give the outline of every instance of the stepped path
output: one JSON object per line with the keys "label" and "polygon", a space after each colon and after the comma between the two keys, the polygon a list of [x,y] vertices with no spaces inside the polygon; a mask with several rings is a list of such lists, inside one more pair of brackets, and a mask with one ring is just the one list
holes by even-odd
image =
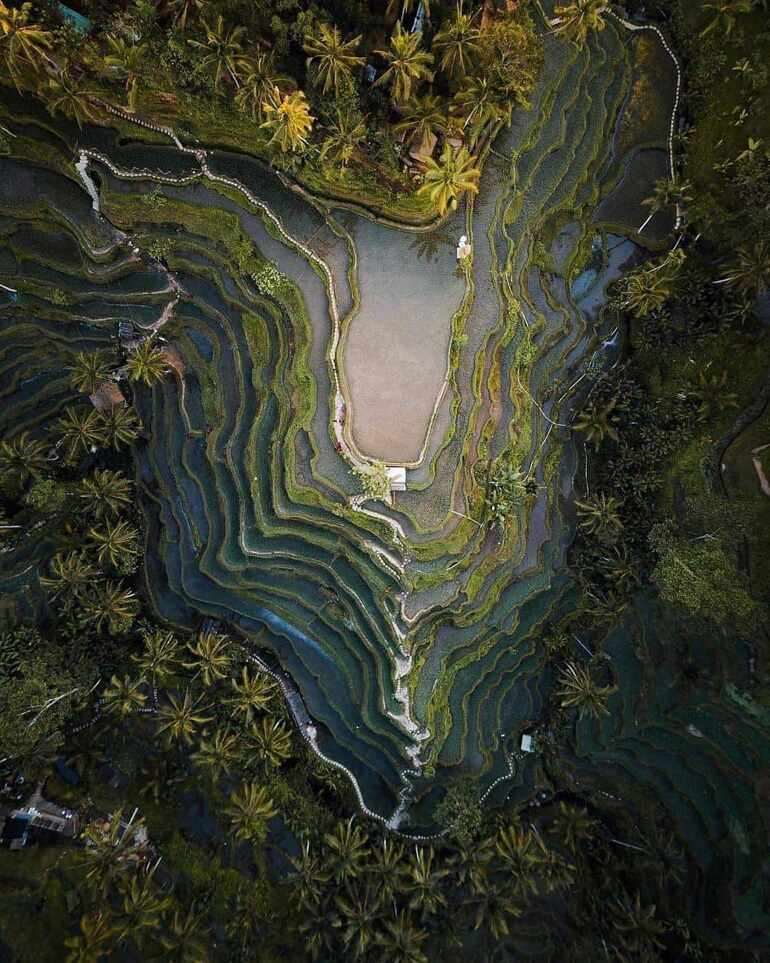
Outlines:
{"label": "stepped path", "polygon": [[[316,751],[348,773],[366,810],[393,827],[417,835],[437,831],[431,813],[457,772],[473,773],[485,799],[528,798],[545,778],[537,758],[517,754],[521,733],[536,722],[542,708],[543,656],[538,640],[543,623],[571,603],[564,556],[572,536],[570,502],[577,457],[567,429],[576,392],[616,358],[598,312],[607,282],[618,275],[638,226],[636,206],[625,212],[619,136],[640,73],[631,31],[614,21],[580,49],[546,37],[546,68],[531,111],[519,111],[491,147],[478,195],[432,232],[402,231],[299,193],[252,157],[184,145],[173,131],[153,127],[159,143],[138,142],[142,121],[78,132],[9,93],[1,105],[14,156],[0,159],[5,217],[0,223],[0,281],[19,291],[17,301],[0,301],[3,426],[36,429],[73,398],[62,371],[63,351],[115,344],[116,322],[126,319],[174,344],[185,368],[134,397],[145,431],[134,452],[146,526],[146,588],[160,616],[185,629],[212,615],[229,623],[281,679],[297,721]],[[484,518],[485,477],[491,459],[504,458],[536,483],[503,528]],[[42,605],[34,560],[45,555],[45,533],[39,531],[2,554],[2,584]],[[386,501],[366,500],[354,472],[367,456],[407,465],[407,490]],[[462,233],[473,243],[472,271],[455,276],[454,246]],[[663,84],[660,110],[670,113],[675,89]],[[645,146],[666,153],[665,132]],[[612,219],[600,216],[604,202],[612,201]]]}

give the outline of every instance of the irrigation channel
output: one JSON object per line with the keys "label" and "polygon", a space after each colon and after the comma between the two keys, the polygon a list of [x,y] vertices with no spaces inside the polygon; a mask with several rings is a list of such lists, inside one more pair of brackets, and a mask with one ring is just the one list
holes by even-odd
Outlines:
{"label": "irrigation channel", "polygon": [[[486,800],[534,800],[548,784],[540,753],[519,753],[521,734],[538,725],[546,667],[536,638],[544,621],[573,604],[564,557],[573,533],[572,490],[580,457],[568,426],[573,404],[617,357],[619,337],[601,313],[607,284],[647,248],[664,249],[674,221],[658,214],[637,234],[654,181],[669,171],[671,118],[678,80],[673,63],[654,35],[641,59],[639,33],[613,21],[582,48],[547,40],[547,65],[531,111],[518,111],[492,147],[477,198],[432,232],[402,231],[302,195],[252,157],[192,145],[160,130],[149,144],[137,125],[76,130],[8,93],[1,122],[12,132],[10,157],[0,158],[0,281],[18,293],[0,290],[2,431],[35,430],[74,398],[62,363],[67,351],[115,347],[117,324],[129,320],[141,337],[153,330],[178,352],[179,369],[153,389],[137,388],[135,403],[145,430],[134,454],[146,525],[146,589],[160,617],[189,628],[206,616],[221,619],[253,643],[256,655],[281,681],[299,725],[317,752],[349,773],[363,808],[393,828],[417,837],[435,832],[432,813],[451,777],[472,774]],[[710,843],[733,833],[735,874],[744,871],[754,812],[739,754],[757,738],[750,721],[730,717],[730,740],[705,701],[695,727],[655,696],[649,719],[634,718],[640,686],[655,687],[634,661],[640,644],[659,649],[655,614],[641,600],[607,644],[620,686],[608,720],[579,723],[577,755],[568,761],[577,784],[595,785],[600,773],[649,787],[706,861]],[[36,560],[46,555],[46,530],[40,526],[0,557],[2,591],[20,613],[45,606]],[[481,523],[484,470],[504,454],[536,483],[504,531]],[[388,503],[365,501],[352,471],[365,454],[407,464],[407,488]],[[369,363],[380,377],[389,348],[426,351],[387,398],[365,372]],[[454,247],[461,233],[473,244],[469,276],[454,275]],[[639,92],[649,80],[653,71],[659,101],[640,113]],[[415,406],[407,437],[397,433],[412,388]],[[266,262],[280,271],[266,283]]]}

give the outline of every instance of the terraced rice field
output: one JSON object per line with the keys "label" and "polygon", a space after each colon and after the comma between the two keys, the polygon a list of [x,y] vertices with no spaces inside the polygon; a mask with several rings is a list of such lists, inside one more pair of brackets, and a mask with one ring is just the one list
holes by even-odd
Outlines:
{"label": "terraced rice field", "polygon": [[[146,523],[146,590],[160,616],[183,627],[213,615],[240,632],[282,676],[315,725],[315,748],[350,773],[368,810],[406,833],[431,832],[433,810],[447,782],[461,772],[474,775],[486,799],[533,796],[545,779],[539,758],[517,752],[522,732],[537,722],[545,664],[537,642],[542,622],[571,604],[564,557],[572,536],[571,494],[579,453],[567,428],[575,402],[616,354],[611,324],[600,315],[605,286],[637,252],[638,198],[649,195],[658,167],[615,152],[634,81],[634,46],[621,25],[612,23],[580,49],[548,39],[547,66],[531,112],[519,111],[491,148],[477,198],[432,234],[404,233],[300,195],[251,158],[212,150],[202,159],[192,151],[128,141],[105,129],[70,130],[9,97],[7,123],[18,158],[2,159],[3,208],[14,213],[0,222],[0,276],[20,297],[1,313],[3,427],[35,429],[72,398],[61,369],[64,349],[113,346],[119,319],[159,331],[184,360],[184,370],[135,395],[144,433],[134,452]],[[439,377],[434,369],[410,444],[389,450],[363,417],[362,366],[381,357],[367,342],[388,313],[432,320]],[[643,756],[662,800],[676,810],[668,769],[692,739],[679,731],[676,745],[651,725],[642,742],[616,733],[583,733],[575,771]],[[490,461],[504,455],[538,483],[503,530],[483,520],[484,476]],[[362,454],[410,463],[406,490],[388,503],[363,500],[354,473]],[[2,560],[6,590],[40,602],[33,539],[17,558]],[[451,276],[454,243],[462,232],[473,242],[473,269],[467,278]],[[388,286],[376,269],[397,262],[403,283]],[[674,90],[663,84],[658,109],[670,114]],[[655,246],[671,225],[660,224],[641,239]],[[642,149],[668,157],[657,133]],[[161,243],[168,268],[146,255]],[[276,265],[280,278],[265,283],[264,263]]]}

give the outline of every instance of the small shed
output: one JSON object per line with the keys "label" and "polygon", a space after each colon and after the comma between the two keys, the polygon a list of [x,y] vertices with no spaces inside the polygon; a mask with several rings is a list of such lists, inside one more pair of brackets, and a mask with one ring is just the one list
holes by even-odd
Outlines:
{"label": "small shed", "polygon": [[532,735],[528,734],[523,734],[521,738],[521,752],[531,753],[535,751],[534,742]]}
{"label": "small shed", "polygon": [[401,491],[406,491],[406,469],[403,467],[387,467],[386,472],[390,485],[390,492]]}
{"label": "small shed", "polygon": [[100,384],[94,393],[89,396],[89,399],[95,408],[101,412],[110,410],[115,407],[126,403],[126,398],[118,385],[113,381],[105,381]]}
{"label": "small shed", "polygon": [[456,253],[457,260],[459,261],[470,256],[472,251],[472,248],[466,235],[462,235],[458,242]]}
{"label": "small shed", "polygon": [[415,163],[422,166],[426,166],[425,161],[432,157],[437,143],[437,139],[436,135],[429,131],[423,137],[419,142],[413,138],[410,147],[409,154]]}

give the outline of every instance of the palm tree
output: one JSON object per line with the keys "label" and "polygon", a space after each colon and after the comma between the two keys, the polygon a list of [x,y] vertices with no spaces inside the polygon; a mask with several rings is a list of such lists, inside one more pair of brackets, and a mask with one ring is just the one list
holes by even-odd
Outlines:
{"label": "palm tree", "polygon": [[104,567],[108,566],[117,567],[126,556],[135,556],[139,553],[138,542],[139,532],[127,522],[122,519],[114,523],[106,521],[102,528],[91,527],[87,533],[93,547],[96,551],[100,565]]}
{"label": "palm tree", "polygon": [[52,40],[50,33],[34,23],[29,23],[33,4],[26,2],[19,7],[9,7],[0,0],[0,54],[16,86],[20,92],[23,67],[30,67],[34,72],[38,72],[44,63],[51,63],[46,51],[51,48]]}
{"label": "palm tree", "polygon": [[91,476],[81,481],[79,496],[82,500],[85,511],[99,519],[105,518],[109,515],[115,516],[132,504],[132,482],[119,471],[97,468]]}
{"label": "palm tree", "polygon": [[645,318],[662,307],[671,295],[673,290],[673,276],[670,271],[662,270],[641,270],[628,275],[620,285],[621,290],[620,305],[631,312],[636,318]]}
{"label": "palm tree", "polygon": [[0,442],[0,473],[19,485],[23,485],[31,476],[37,475],[47,462],[47,446],[41,441],[32,438],[28,431],[24,431],[11,439],[7,439]]}
{"label": "palm tree", "polygon": [[160,929],[162,916],[172,905],[171,896],[160,896],[151,872],[143,875],[134,875],[125,886],[121,908],[116,928],[121,942],[131,939],[141,949],[147,937]]}
{"label": "palm tree", "polygon": [[562,669],[559,676],[560,688],[557,693],[562,708],[577,708],[579,712],[579,717],[589,716],[596,718],[609,713],[606,704],[607,699],[614,690],[610,687],[600,687],[591,674],[590,669],[579,663],[570,661]]}
{"label": "palm tree", "polygon": [[730,268],[727,276],[718,283],[725,283],[734,287],[751,298],[755,298],[764,293],[770,288],[770,241],[762,239],[750,244],[741,245],[737,251],[737,256]]}
{"label": "palm tree", "polygon": [[484,890],[487,886],[493,852],[493,841],[487,838],[479,841],[471,840],[463,840],[456,843],[453,852],[448,861],[448,867],[452,878],[458,889],[468,885],[472,893],[477,894]]}
{"label": "palm tree", "polygon": [[179,664],[179,645],[173,633],[160,630],[144,632],[144,652],[132,655],[132,660],[136,662],[141,672],[142,678],[148,679],[153,685],[166,683],[176,675]]}
{"label": "palm tree", "polygon": [[312,960],[326,961],[334,959],[339,947],[334,937],[335,929],[340,925],[340,919],[332,900],[326,900],[319,904],[309,904],[301,907],[301,919],[298,927],[305,940],[305,946]]}
{"label": "palm tree", "polygon": [[399,843],[393,841],[389,836],[384,836],[380,846],[373,849],[371,859],[365,870],[367,879],[371,880],[376,889],[383,894],[383,899],[388,899],[401,892],[404,872],[404,847]]}
{"label": "palm tree", "polygon": [[133,714],[143,707],[147,699],[146,694],[141,691],[142,679],[132,680],[126,675],[121,679],[113,675],[109,686],[103,693],[102,700],[107,712],[125,718]]}
{"label": "palm tree", "polygon": [[291,736],[289,731],[281,720],[277,720],[265,717],[258,723],[251,723],[246,732],[245,751],[248,757],[252,753],[256,754],[260,761],[268,766],[278,768],[291,754]]}
{"label": "palm tree", "polygon": [[332,165],[341,167],[344,171],[356,153],[367,132],[365,122],[350,113],[339,111],[334,122],[327,130],[327,135],[321,145],[319,156],[322,162],[330,161]]}
{"label": "palm tree", "polygon": [[49,574],[40,578],[41,584],[52,593],[52,599],[64,592],[67,596],[76,595],[92,583],[99,573],[87,558],[85,551],[57,552],[51,560]]}
{"label": "palm tree", "polygon": [[97,819],[86,826],[82,834],[83,848],[77,852],[77,860],[85,866],[85,879],[89,888],[103,896],[107,895],[113,881],[119,878],[130,867],[136,868],[137,859],[143,854],[145,847],[143,840],[146,836],[142,817],[133,817],[124,823],[122,809],[117,809],[106,819]]}
{"label": "palm tree", "polygon": [[387,84],[391,85],[391,98],[394,105],[406,104],[411,98],[413,87],[422,80],[432,80],[433,74],[429,68],[433,62],[433,55],[420,49],[423,34],[419,31],[412,33],[405,32],[398,22],[390,41],[390,49],[374,51],[387,61],[389,65],[382,75],[376,80],[375,85]]}
{"label": "palm tree", "polygon": [[447,902],[442,888],[444,878],[449,874],[447,869],[434,869],[433,864],[434,853],[432,849],[416,846],[414,855],[407,868],[407,887],[411,895],[409,905],[411,909],[420,911],[423,920],[436,914]]}
{"label": "palm tree", "polygon": [[174,26],[180,30],[184,31],[186,29],[188,20],[191,14],[196,13],[204,8],[205,0],[170,0],[168,6],[175,12],[174,19]]}
{"label": "palm tree", "polygon": [[341,916],[339,925],[342,930],[342,940],[349,959],[365,959],[374,942],[377,922],[381,915],[382,897],[369,886],[362,888],[352,887],[336,895],[335,904]]}
{"label": "palm tree", "polygon": [[328,850],[325,861],[336,881],[340,884],[352,880],[361,874],[369,854],[368,838],[365,832],[360,826],[354,825],[354,816],[346,822],[338,823],[333,832],[325,834],[323,838]]}
{"label": "palm tree", "polygon": [[129,445],[137,438],[140,428],[139,421],[133,409],[120,405],[116,405],[98,414],[97,425],[101,444],[108,444],[119,451],[123,445]]}
{"label": "palm tree", "polygon": [[322,22],[317,28],[317,35],[306,35],[304,42],[304,50],[308,55],[307,66],[312,68],[314,84],[323,83],[322,91],[325,95],[330,90],[338,91],[343,82],[352,76],[353,70],[365,64],[365,58],[354,54],[361,41],[360,35],[344,42],[340,29]]}
{"label": "palm tree", "polygon": [[209,959],[209,954],[205,937],[205,932],[202,928],[202,917],[196,911],[194,902],[185,912],[178,908],[174,910],[173,917],[167,923],[167,928],[165,934],[161,936],[160,941],[165,951],[163,959],[171,963],[206,963]]}
{"label": "palm tree", "polygon": [[330,878],[330,873],[324,867],[320,859],[311,852],[309,840],[304,840],[299,856],[290,860],[295,870],[291,878],[297,887],[298,903],[317,904],[321,902],[324,889]]}
{"label": "palm tree", "polygon": [[606,16],[609,10],[609,4],[604,0],[573,0],[573,2],[557,5],[555,9],[555,19],[551,21],[555,34],[563,34],[578,45],[584,44],[590,30],[602,31],[606,25]]}
{"label": "palm tree", "polygon": [[99,415],[94,408],[87,409],[73,406],[68,406],[58,421],[58,431],[67,451],[66,461],[74,461],[77,455],[93,451],[103,443],[103,435]]}
{"label": "palm tree", "polygon": [[228,75],[237,89],[240,85],[239,71],[242,60],[243,39],[247,29],[243,26],[225,27],[223,17],[220,13],[212,27],[202,16],[201,23],[205,36],[205,41],[189,40],[190,45],[204,52],[200,67],[213,73],[215,91],[219,91],[223,79]]}
{"label": "palm tree", "polygon": [[582,845],[593,838],[597,825],[597,821],[590,817],[586,809],[562,802],[558,804],[557,812],[551,824],[548,828],[548,832],[557,836],[570,853],[576,854]]}
{"label": "palm tree", "polygon": [[309,107],[304,92],[296,91],[289,94],[282,94],[278,87],[274,87],[269,99],[264,103],[263,108],[266,119],[260,126],[272,132],[269,144],[278,146],[282,152],[296,152],[304,149],[307,145],[308,138],[315,118],[309,113]]}
{"label": "palm tree", "polygon": [[634,899],[625,895],[610,904],[613,925],[620,935],[624,950],[636,959],[649,958],[649,954],[654,951],[664,949],[665,945],[661,938],[668,928],[664,922],[656,918],[656,905],[642,906],[640,894],[638,891]]}
{"label": "palm tree", "polygon": [[166,359],[164,351],[150,339],[142,342],[132,351],[127,363],[129,379],[134,382],[139,381],[150,387],[164,376],[169,369],[169,365]]}
{"label": "palm tree", "polygon": [[276,71],[272,54],[259,54],[254,57],[242,60],[242,84],[235,96],[235,103],[239,110],[250,115],[255,120],[263,120],[265,104],[270,100],[274,90],[279,89],[284,80]]}
{"label": "palm tree", "polygon": [[223,775],[229,771],[238,754],[238,739],[229,729],[217,728],[211,737],[205,736],[201,739],[197,752],[192,754],[191,758],[198,767],[206,769],[214,784]]}
{"label": "palm tree", "polygon": [[618,402],[618,398],[612,398],[607,402],[593,401],[579,413],[572,426],[573,430],[583,433],[587,442],[593,442],[596,451],[607,437],[619,442],[619,435],[616,428],[620,421],[619,417],[615,412]]}
{"label": "palm tree", "polygon": [[479,42],[480,32],[473,22],[474,17],[464,13],[462,0],[458,0],[454,16],[444,24],[442,28],[435,36],[432,45],[433,49],[440,58],[441,69],[452,79],[462,79],[468,73],[474,59],[480,51]]}
{"label": "palm tree", "polygon": [[447,119],[441,98],[434,95],[429,94],[422,97],[415,98],[410,104],[403,118],[395,125],[394,130],[398,133],[404,133],[411,136],[416,144],[420,144],[431,136],[434,132],[439,133],[447,128]]}
{"label": "palm tree", "polygon": [[[404,17],[411,12],[415,4],[415,0],[388,0],[388,4],[386,8],[386,15],[390,17],[394,16],[399,6],[401,7],[400,20],[403,22]],[[430,4],[429,0],[422,0],[423,7],[427,18],[430,19]]]}
{"label": "palm tree", "polygon": [[410,915],[406,911],[402,910],[395,915],[394,919],[387,921],[384,926],[384,932],[378,936],[378,942],[384,949],[385,959],[390,963],[427,963],[427,958],[420,948],[428,934],[415,925]]}
{"label": "palm tree", "polygon": [[666,178],[655,182],[653,194],[642,201],[643,205],[650,208],[650,213],[648,217],[638,229],[636,233],[641,233],[655,214],[675,208],[688,203],[692,200],[691,190],[693,185],[687,181],[682,182]]}
{"label": "palm tree", "polygon": [[517,897],[525,898],[538,890],[535,874],[541,861],[541,856],[536,837],[532,831],[511,826],[500,829],[494,848],[510,877],[512,891]]}
{"label": "palm tree", "polygon": [[623,525],[619,512],[622,503],[618,498],[600,493],[583,501],[575,500],[580,527],[590,535],[596,535],[607,541],[613,541],[623,529]]}
{"label": "palm tree", "polygon": [[80,129],[85,120],[94,121],[96,114],[93,100],[94,94],[84,86],[83,81],[81,77],[74,78],[68,69],[62,69],[58,75],[47,78],[47,85],[41,88],[40,93],[42,97],[46,102],[47,108],[52,115],[60,112],[65,116],[75,120]]}
{"label": "palm tree", "polygon": [[113,34],[108,34],[106,38],[109,51],[102,60],[106,66],[112,68],[125,75],[125,88],[127,96],[127,106],[129,111],[135,111],[141,76],[144,69],[149,51],[147,43],[138,43]]}
{"label": "palm tree", "polygon": [[109,377],[110,369],[104,352],[97,351],[79,352],[75,353],[69,365],[71,385],[78,391],[88,395],[94,393],[99,385]]}
{"label": "palm tree", "polygon": [[225,704],[231,707],[232,714],[237,718],[242,718],[246,722],[252,722],[256,712],[267,708],[272,702],[275,697],[277,690],[276,684],[266,673],[260,672],[250,675],[245,665],[242,670],[241,681],[231,680],[231,684],[234,694],[224,700]]}
{"label": "palm tree", "polygon": [[237,838],[249,841],[258,840],[264,837],[267,822],[278,813],[266,789],[253,783],[243,785],[240,793],[235,792],[230,795],[230,803],[225,812],[229,815],[232,827]]}
{"label": "palm tree", "polygon": [[693,397],[699,401],[698,414],[699,421],[710,421],[729,408],[739,408],[738,394],[726,390],[728,378],[726,369],[719,373],[701,369],[698,373],[697,383],[690,393]]}
{"label": "palm tree", "polygon": [[715,15],[713,19],[700,34],[701,38],[721,26],[727,36],[731,34],[735,26],[737,18],[740,14],[750,13],[753,8],[753,0],[716,0],[702,4],[704,10],[713,10]]}
{"label": "palm tree", "polygon": [[66,963],[97,963],[104,958],[110,948],[109,944],[113,941],[115,934],[114,926],[107,912],[101,910],[82,914],[79,923],[80,934],[67,937],[64,941],[64,946],[69,949],[66,959]]}
{"label": "palm tree", "polygon": [[498,884],[493,884],[476,893],[472,903],[475,907],[474,930],[482,929],[491,933],[495,940],[500,940],[509,935],[509,920],[522,916],[522,910],[511,898],[507,888]]}
{"label": "palm tree", "polygon": [[158,711],[158,719],[160,723],[157,731],[159,735],[165,734],[168,744],[178,741],[190,746],[197,728],[212,721],[212,717],[206,715],[207,707],[202,704],[202,696],[194,700],[188,687],[181,701],[172,694],[168,696],[169,704],[161,707]]}
{"label": "palm tree", "polygon": [[231,643],[229,637],[212,632],[202,632],[194,643],[188,644],[187,648],[193,653],[194,658],[192,662],[184,663],[186,668],[195,669],[200,673],[205,686],[210,687],[218,680],[227,677],[232,664],[233,655],[231,649]]}
{"label": "palm tree", "polygon": [[133,590],[125,587],[121,582],[108,580],[96,584],[84,595],[83,608],[89,620],[93,621],[100,632],[106,624],[110,634],[120,634],[128,629],[139,611],[139,603]]}
{"label": "palm tree", "polygon": [[429,157],[426,162],[427,167],[423,176],[423,182],[417,193],[427,194],[431,201],[435,205],[440,216],[444,215],[448,209],[456,210],[458,197],[465,191],[477,193],[480,174],[474,160],[465,148],[457,150],[445,143],[439,162]]}
{"label": "palm tree", "polygon": [[464,79],[463,86],[455,93],[450,106],[453,117],[460,128],[462,134],[469,144],[475,144],[481,136],[487,126],[491,124],[510,123],[513,109],[513,100],[502,95],[500,90],[486,75],[470,75]]}

